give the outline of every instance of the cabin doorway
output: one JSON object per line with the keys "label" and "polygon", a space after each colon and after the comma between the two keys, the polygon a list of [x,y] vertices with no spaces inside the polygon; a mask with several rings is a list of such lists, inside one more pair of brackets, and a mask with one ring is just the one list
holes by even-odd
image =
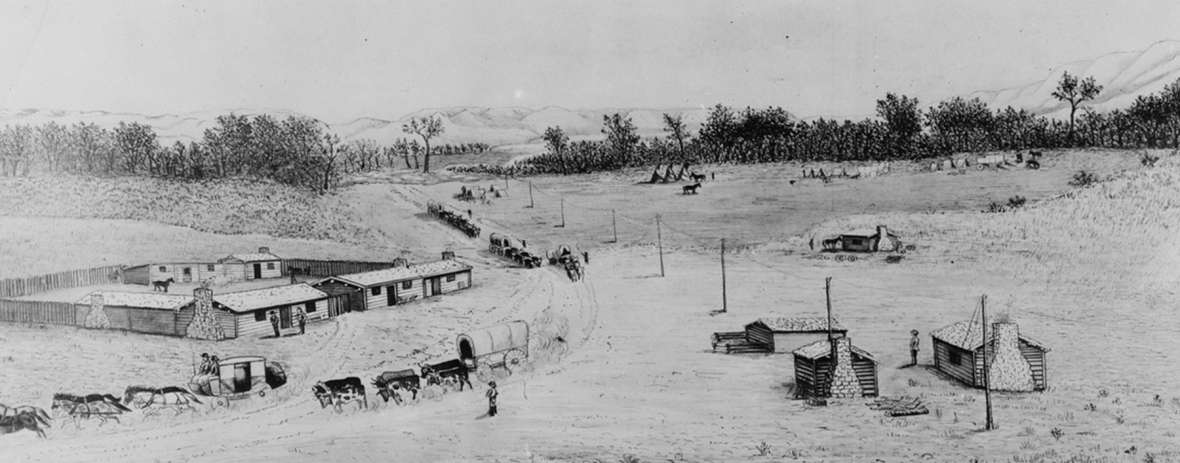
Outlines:
{"label": "cabin doorway", "polygon": [[441,279],[437,277],[430,280],[430,287],[431,295],[437,295],[441,293]]}
{"label": "cabin doorway", "polygon": [[284,329],[291,328],[291,307],[284,307],[279,310],[280,316],[280,327]]}
{"label": "cabin doorway", "polygon": [[192,267],[184,267],[182,271],[182,281],[187,283],[192,281]]}
{"label": "cabin doorway", "polygon": [[462,339],[459,343],[460,358],[466,360],[474,357],[471,344],[467,339]]}
{"label": "cabin doorway", "polygon": [[254,279],[258,279],[262,278],[262,267],[260,263],[254,263],[253,266],[253,277]]}
{"label": "cabin doorway", "polygon": [[234,392],[245,392],[251,390],[251,378],[250,363],[240,363],[235,365],[234,366],[234,378],[233,382]]}

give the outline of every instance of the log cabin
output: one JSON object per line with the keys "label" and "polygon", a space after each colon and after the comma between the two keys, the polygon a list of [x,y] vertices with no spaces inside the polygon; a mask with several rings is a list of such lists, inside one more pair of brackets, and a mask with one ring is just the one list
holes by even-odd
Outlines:
{"label": "log cabin", "polygon": [[469,288],[472,284],[472,267],[454,259],[452,254],[451,258],[420,264],[411,264],[380,270],[329,277],[316,283],[315,286],[329,292],[343,292],[342,286],[363,291],[363,303],[352,310],[369,310],[389,307]]}
{"label": "log cabin", "polygon": [[[829,377],[832,371],[831,362],[833,345],[824,339],[793,350],[796,388],[795,398],[824,397],[829,393]],[[847,348],[851,355],[851,365],[859,385],[860,396],[873,398],[879,394],[877,362],[871,354],[853,345],[847,337],[833,339],[838,347]]]}
{"label": "log cabin", "polygon": [[234,337],[261,337],[274,336],[268,314],[274,312],[279,318],[281,331],[297,328],[294,316],[299,309],[303,309],[309,323],[329,318],[328,307],[329,295],[305,283],[213,295],[214,306],[215,310],[223,310],[232,314]]}
{"label": "log cabin", "polygon": [[[764,345],[767,351],[775,353],[787,353],[805,345],[821,340],[826,340],[828,333],[828,321],[826,317],[763,317],[745,326],[747,343]],[[836,319],[832,319],[832,332],[834,337],[843,337],[847,335],[847,330]]]}
{"label": "log cabin", "polygon": [[[979,388],[984,388],[984,354],[986,349],[989,360],[994,357],[996,334],[995,323],[988,333],[989,341],[984,345],[982,324],[976,320],[958,322],[939,329],[931,333],[935,368],[953,378],[969,386]],[[1017,337],[1019,351],[1030,368],[1035,391],[1044,391],[1047,387],[1047,375],[1046,354],[1049,350],[1044,344],[1020,333]]]}

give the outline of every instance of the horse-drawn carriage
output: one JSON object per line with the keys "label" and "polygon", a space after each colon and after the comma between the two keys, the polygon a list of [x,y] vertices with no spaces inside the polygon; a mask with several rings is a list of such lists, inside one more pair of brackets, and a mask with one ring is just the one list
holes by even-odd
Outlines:
{"label": "horse-drawn carriage", "polygon": [[233,400],[243,399],[252,396],[264,397],[266,393],[285,384],[287,380],[286,373],[280,364],[267,361],[261,356],[239,356],[220,360],[214,368],[214,373],[195,374],[189,384],[190,391],[200,395],[214,397],[214,403],[226,406]]}
{"label": "horse-drawn carriage", "polygon": [[526,361],[528,357],[528,348],[529,328],[526,322],[519,320],[481,330],[458,335],[456,340],[459,358],[469,371],[474,371],[480,381],[490,381],[494,368],[504,368],[511,374],[511,368]]}
{"label": "horse-drawn carriage", "polygon": [[523,242],[499,233],[491,233],[489,236],[489,252],[504,257],[513,261],[519,265],[528,268],[536,268],[542,266],[544,261],[542,257],[534,255],[526,250]]}
{"label": "horse-drawn carriage", "polygon": [[549,256],[549,263],[552,265],[563,267],[571,281],[577,281],[581,279],[582,273],[582,264],[578,257],[578,253],[570,246],[564,244],[557,247],[553,254]]}

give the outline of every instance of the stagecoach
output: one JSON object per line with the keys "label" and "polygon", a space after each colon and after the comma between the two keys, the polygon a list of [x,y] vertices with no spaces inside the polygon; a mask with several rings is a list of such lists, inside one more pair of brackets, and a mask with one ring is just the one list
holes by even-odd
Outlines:
{"label": "stagecoach", "polygon": [[525,362],[528,357],[528,348],[529,328],[526,322],[518,320],[481,330],[457,335],[456,344],[460,359],[467,367],[469,371],[473,371],[479,380],[485,382],[493,379],[492,373],[494,368],[504,368],[510,373],[512,368]]}
{"label": "stagecoach", "polygon": [[213,374],[195,374],[189,384],[189,389],[199,395],[213,397],[216,404],[226,406],[233,400],[243,399],[254,396],[265,397],[268,392],[285,384],[287,380],[286,373],[280,364],[267,361],[261,356],[239,356],[220,360]]}

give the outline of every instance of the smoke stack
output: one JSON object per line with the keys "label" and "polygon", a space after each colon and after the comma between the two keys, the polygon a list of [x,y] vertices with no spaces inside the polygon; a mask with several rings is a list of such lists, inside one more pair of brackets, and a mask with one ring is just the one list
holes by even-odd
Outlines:
{"label": "smoke stack", "polygon": [[263,254],[269,254],[270,252],[269,247],[259,247],[258,249],[258,253]]}
{"label": "smoke stack", "polygon": [[449,251],[443,251],[442,254],[442,259],[445,260],[454,260],[455,256],[455,255],[454,251],[453,251],[447,250]]}

